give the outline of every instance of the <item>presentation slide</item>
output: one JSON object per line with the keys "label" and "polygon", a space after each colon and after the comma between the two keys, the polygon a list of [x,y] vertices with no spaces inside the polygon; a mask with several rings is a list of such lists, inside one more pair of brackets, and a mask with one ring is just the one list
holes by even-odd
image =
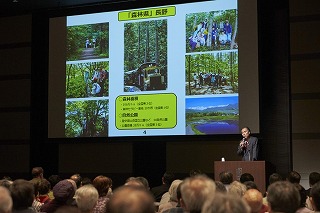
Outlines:
{"label": "presentation slide", "polygon": [[[256,1],[249,0],[255,17],[245,16],[241,19],[241,7],[237,0],[216,0],[127,10],[95,13],[53,18],[50,23],[49,70],[49,137],[108,137],[141,136],[194,135],[229,134],[238,134],[242,124],[255,125],[254,129],[259,130],[258,101],[258,87]],[[254,94],[249,107],[245,96]],[[255,119],[241,118],[253,113]],[[246,72],[252,76],[248,79],[241,78]],[[247,32],[251,25],[252,32]]]}

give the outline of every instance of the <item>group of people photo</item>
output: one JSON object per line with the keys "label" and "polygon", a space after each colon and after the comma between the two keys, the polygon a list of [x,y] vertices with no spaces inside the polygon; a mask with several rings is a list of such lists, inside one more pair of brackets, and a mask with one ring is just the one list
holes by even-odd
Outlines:
{"label": "group of people photo", "polygon": [[186,19],[187,46],[187,52],[200,52],[216,50],[225,50],[236,49],[238,48],[237,35],[237,14],[235,9],[233,10],[216,11],[187,14]]}
{"label": "group of people photo", "polygon": [[187,55],[186,58],[186,95],[199,95],[222,94],[238,94],[238,52],[231,51],[229,52],[216,52],[199,54]]}

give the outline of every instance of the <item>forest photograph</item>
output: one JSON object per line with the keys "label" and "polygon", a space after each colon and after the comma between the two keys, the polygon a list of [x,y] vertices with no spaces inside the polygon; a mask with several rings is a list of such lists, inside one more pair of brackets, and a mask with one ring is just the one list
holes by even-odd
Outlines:
{"label": "forest photograph", "polygon": [[239,132],[239,115],[238,96],[218,97],[189,98],[186,99],[186,135],[195,135],[218,134],[234,134]]}
{"label": "forest photograph", "polygon": [[186,80],[185,85],[186,91],[186,95],[200,95],[223,94],[231,94],[238,93],[238,51],[222,51],[218,52],[215,52],[203,54],[192,54],[186,55],[186,60],[185,58],[186,66],[185,78]]}
{"label": "forest photograph", "polygon": [[195,52],[201,52],[217,50],[230,50],[238,48],[237,33],[238,24],[237,9],[227,10],[206,12],[186,14],[186,53]]}
{"label": "forest photograph", "polygon": [[100,137],[108,136],[108,132],[109,100],[88,100],[84,101],[66,101],[65,120],[65,131],[66,137],[97,137],[102,136]]}
{"label": "forest photograph", "polygon": [[[158,90],[165,90],[167,86],[167,20],[166,19],[157,20],[125,23],[124,28],[124,91],[135,91]],[[132,88],[128,90],[125,88]]]}
{"label": "forest photograph", "polygon": [[103,61],[99,62],[90,62],[84,63],[66,64],[66,98],[76,98],[99,97],[105,97],[109,95],[109,61]]}
{"label": "forest photograph", "polygon": [[86,60],[90,59],[105,58],[109,58],[109,23],[98,23],[96,24],[89,24],[85,25],[71,26],[67,27],[67,48],[66,46],[67,51],[66,60],[69,61]]}

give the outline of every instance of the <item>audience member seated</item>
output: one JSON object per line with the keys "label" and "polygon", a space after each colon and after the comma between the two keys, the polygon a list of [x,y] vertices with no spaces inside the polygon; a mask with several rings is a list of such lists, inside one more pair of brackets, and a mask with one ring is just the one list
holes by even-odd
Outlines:
{"label": "audience member seated", "polygon": [[13,182],[12,180],[3,179],[1,180],[0,181],[0,186],[6,187],[8,190]]}
{"label": "audience member seated", "polygon": [[116,189],[113,194],[108,205],[108,213],[155,213],[155,208],[153,195],[143,187],[139,186],[129,185],[125,185]]}
{"label": "audience member seated", "polygon": [[174,175],[173,173],[165,172],[163,176],[162,177],[162,184],[158,186],[151,188],[151,192],[154,196],[156,202],[160,202],[161,198],[164,193],[168,192],[169,188],[171,184],[174,179]]}
{"label": "audience member seated", "polygon": [[310,201],[313,208],[315,212],[320,212],[320,183],[319,181],[315,184],[314,184],[310,192]]}
{"label": "audience member seated", "polygon": [[235,197],[230,194],[224,194],[218,193],[214,196],[210,196],[207,200],[203,205],[201,213],[250,213],[250,208],[246,202],[242,199],[238,197]]}
{"label": "audience member seated", "polygon": [[233,174],[230,172],[228,172],[224,171],[226,172],[221,172],[219,175],[219,181],[221,181],[225,186],[228,191],[229,186],[233,181]]}
{"label": "audience member seated", "polygon": [[246,191],[247,189],[247,187],[243,184],[238,181],[234,181],[230,184],[229,188],[228,193],[233,195],[235,196],[242,197]]}
{"label": "audience member seated", "polygon": [[34,199],[34,184],[31,182],[26,180],[20,179],[14,180],[10,188],[11,195],[13,203],[13,208],[12,213],[33,213],[36,211],[32,208],[32,204]]}
{"label": "audience member seated", "polygon": [[320,173],[316,172],[311,172],[309,175],[309,184],[310,188],[307,190],[306,191],[308,197],[310,194],[311,189],[313,186],[314,185],[319,181],[320,181]]}
{"label": "audience member seated", "polygon": [[250,206],[251,210],[250,212],[253,213],[264,213],[268,211],[268,206],[264,205],[263,202],[263,197],[261,193],[261,192],[256,189],[248,189],[243,196],[243,198],[247,203]]}
{"label": "audience member seated", "polygon": [[306,207],[306,201],[307,197],[305,188],[301,185],[297,183],[296,183],[294,184],[298,191],[299,191],[300,197],[300,204],[299,209],[295,212],[298,213],[308,213],[315,212]]}
{"label": "audience member seated", "polygon": [[54,198],[51,202],[44,204],[41,208],[41,212],[52,213],[56,211],[59,207],[67,205],[70,205],[74,202],[73,197],[75,194],[76,188],[76,184],[73,180],[69,179],[65,179],[57,183],[53,188],[53,192]]}
{"label": "audience member seated", "polygon": [[240,177],[240,182],[243,183],[247,181],[251,181],[254,182],[254,178],[252,174],[248,173],[243,173]]}
{"label": "audience member seated", "polygon": [[82,177],[81,186],[83,186],[88,184],[92,184],[92,182],[90,178],[88,177],[84,177],[83,179]]}
{"label": "audience member seated", "polygon": [[291,182],[287,181],[277,181],[269,186],[267,192],[267,199],[270,213],[278,212],[289,213],[295,213],[298,209],[300,205],[300,195],[298,190],[297,189]]}
{"label": "audience member seated", "polygon": [[251,181],[245,181],[243,184],[246,186],[247,190],[250,189],[257,189],[258,191],[258,187],[255,182]]}
{"label": "audience member seated", "polygon": [[184,179],[181,186],[181,205],[184,210],[184,211],[194,213],[200,213],[203,205],[206,200],[210,197],[214,197],[216,188],[214,181],[206,176],[202,175],[198,175]]}
{"label": "audience member seated", "polygon": [[[278,181],[282,181],[283,179],[281,175],[277,173],[274,173],[270,175],[269,178],[269,185],[271,185],[273,183]],[[264,205],[268,205],[267,196],[267,191],[263,199],[263,203]]]}
{"label": "audience member seated", "polygon": [[99,197],[96,205],[93,210],[93,213],[105,213],[107,210],[107,204],[109,201],[108,193],[112,183],[111,184],[111,179],[105,176],[101,175],[98,175],[93,181],[93,185],[97,190],[99,194]]}
{"label": "audience member seated", "polygon": [[44,171],[42,167],[33,167],[31,173],[32,173],[32,177],[33,177],[30,181],[34,184],[38,182],[43,179],[44,179],[44,176],[43,175]]}
{"label": "audience member seated", "polygon": [[50,183],[50,190],[48,194],[51,200],[54,199],[53,193],[52,190],[55,185],[62,180],[59,175],[52,175],[50,176],[49,176],[48,180]]}
{"label": "audience member seated", "polygon": [[174,180],[171,184],[171,185],[168,191],[169,199],[168,201],[161,204],[159,206],[158,212],[161,213],[169,209],[176,207],[178,203],[177,193],[177,189],[179,185],[182,181],[183,180]]}
{"label": "audience member seated", "polygon": [[191,177],[199,175],[203,175],[204,174],[201,170],[197,169],[193,169],[189,171],[189,176]]}
{"label": "audience member seated", "polygon": [[0,213],[11,213],[12,209],[12,205],[13,205],[11,196],[9,191],[8,188],[4,187],[5,186],[0,186]]}
{"label": "audience member seated", "polygon": [[49,181],[48,181],[44,179],[45,180],[40,181],[38,184],[38,193],[39,193],[38,197],[37,197],[40,202],[44,204],[50,202],[51,199],[50,198],[48,194],[50,191],[51,186]]}
{"label": "audience member seated", "polygon": [[300,183],[301,177],[299,173],[295,171],[290,171],[292,172],[289,172],[287,177],[286,180],[294,184],[295,183],[301,184]]}
{"label": "audience member seated", "polygon": [[227,193],[227,190],[224,184],[220,181],[215,181],[216,187],[216,192],[223,193]]}
{"label": "audience member seated", "polygon": [[35,212],[40,212],[40,209],[43,204],[43,203],[40,202],[38,198],[39,192],[39,185],[41,181],[37,182],[36,182],[33,184],[34,188],[34,197],[33,197],[34,199],[32,204],[32,208],[33,208]]}
{"label": "audience member seated", "polygon": [[181,188],[182,182],[178,185],[177,190],[177,199],[178,201],[176,207],[174,207],[165,211],[162,212],[165,213],[183,213],[184,211],[185,210],[181,207],[181,203],[180,202],[182,197],[181,196]]}
{"label": "audience member seated", "polygon": [[80,174],[74,174],[69,178],[72,180],[76,183],[76,187],[79,188],[80,187],[82,182],[82,178]]}
{"label": "audience member seated", "polygon": [[98,192],[96,188],[90,184],[85,184],[87,185],[82,186],[76,190],[75,195],[75,199],[77,206],[81,213],[91,213],[95,206],[98,200],[99,196]]}

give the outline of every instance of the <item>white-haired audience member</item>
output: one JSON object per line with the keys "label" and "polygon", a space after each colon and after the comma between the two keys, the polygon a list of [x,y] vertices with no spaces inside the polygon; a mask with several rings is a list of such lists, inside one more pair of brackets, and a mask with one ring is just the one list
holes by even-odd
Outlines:
{"label": "white-haired audience member", "polygon": [[245,185],[242,183],[238,181],[233,181],[229,186],[229,188],[228,193],[230,194],[234,194],[232,195],[242,197],[246,191],[247,189],[246,185]]}
{"label": "white-haired audience member", "polygon": [[0,186],[0,213],[11,213],[12,209],[12,205],[13,205],[11,196],[9,191],[6,187],[2,186]]}
{"label": "white-haired audience member", "polygon": [[196,176],[187,178],[182,182],[181,187],[181,205],[183,209],[187,212],[194,213],[200,213],[202,207],[204,203],[209,197],[213,197],[215,195],[216,187],[216,186],[213,180],[204,175],[198,175]]}
{"label": "white-haired audience member", "polygon": [[217,194],[213,197],[208,198],[208,199],[203,205],[201,213],[250,213],[250,208],[246,202],[245,202],[241,197],[226,193],[222,194],[223,193],[215,193]]}
{"label": "white-haired audience member", "polygon": [[178,203],[177,193],[177,189],[179,185],[182,181],[182,180],[177,179],[172,182],[167,193],[169,194],[169,201],[166,202],[162,204],[160,204],[158,211],[160,213],[169,209],[176,207]]}
{"label": "white-haired audience member", "polygon": [[146,190],[145,187],[134,185],[125,185],[116,189],[113,194],[109,202],[108,207],[108,213],[154,213],[156,212],[154,202],[154,198],[150,191]]}
{"label": "white-haired audience member", "polygon": [[91,184],[87,184],[87,185],[82,186],[76,190],[75,195],[75,199],[78,209],[83,213],[91,213],[93,210],[98,200],[99,196],[97,189],[92,185]]}

